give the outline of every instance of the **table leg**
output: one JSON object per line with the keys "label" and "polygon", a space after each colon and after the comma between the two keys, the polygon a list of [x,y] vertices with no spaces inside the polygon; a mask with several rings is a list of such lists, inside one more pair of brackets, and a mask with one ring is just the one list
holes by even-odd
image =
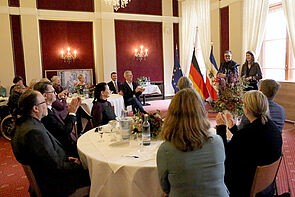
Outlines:
{"label": "table leg", "polygon": [[143,95],[143,101],[142,105],[145,106],[151,105],[148,103],[146,103],[146,98],[144,93]]}

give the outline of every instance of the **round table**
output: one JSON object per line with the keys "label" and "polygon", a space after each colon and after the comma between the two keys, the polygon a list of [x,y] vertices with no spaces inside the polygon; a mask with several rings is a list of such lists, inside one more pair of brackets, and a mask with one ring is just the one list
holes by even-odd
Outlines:
{"label": "round table", "polygon": [[156,160],[156,155],[158,148],[162,142],[160,141],[152,141],[150,146],[141,147],[137,141],[133,140],[125,142],[121,140],[121,135],[117,132],[111,132],[111,127],[107,125],[102,127],[104,132],[101,138],[101,134],[93,129],[87,132],[78,139],[77,145],[79,153],[83,166],[89,170],[91,180],[90,197],[113,197],[117,196],[124,197],[156,197],[161,196],[162,191],[161,190],[158,178]]}

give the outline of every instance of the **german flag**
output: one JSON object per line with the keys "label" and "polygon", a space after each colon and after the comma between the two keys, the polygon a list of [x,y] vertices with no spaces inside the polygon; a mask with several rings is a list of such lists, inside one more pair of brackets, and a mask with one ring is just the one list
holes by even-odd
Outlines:
{"label": "german flag", "polygon": [[193,86],[203,99],[206,100],[209,96],[208,90],[207,89],[202,75],[196,58],[195,55],[195,48],[193,52],[191,67],[190,68],[189,77],[193,84]]}

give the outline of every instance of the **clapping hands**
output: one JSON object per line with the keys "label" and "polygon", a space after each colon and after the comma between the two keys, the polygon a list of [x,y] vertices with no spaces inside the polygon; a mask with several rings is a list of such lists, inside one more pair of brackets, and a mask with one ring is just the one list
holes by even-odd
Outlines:
{"label": "clapping hands", "polygon": [[228,111],[224,111],[224,112],[221,113],[221,112],[218,113],[216,117],[216,121],[217,125],[226,125],[229,127],[227,128],[232,128],[234,126],[234,122],[232,114]]}
{"label": "clapping hands", "polygon": [[80,97],[76,97],[78,98],[73,98],[70,104],[68,109],[69,111],[69,113],[76,113],[76,112],[80,105],[82,101]]}
{"label": "clapping hands", "polygon": [[141,87],[137,87],[135,90],[135,92],[139,92],[140,91],[142,92],[146,89],[142,87]]}

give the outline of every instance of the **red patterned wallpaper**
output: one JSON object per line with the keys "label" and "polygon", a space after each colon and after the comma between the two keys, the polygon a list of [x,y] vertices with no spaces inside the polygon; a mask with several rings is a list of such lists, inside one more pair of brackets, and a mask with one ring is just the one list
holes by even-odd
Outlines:
{"label": "red patterned wallpaper", "polygon": [[8,5],[11,7],[19,7],[20,5],[19,0],[8,0]]}
{"label": "red patterned wallpaper", "polygon": [[[77,22],[59,21],[55,21],[39,20],[40,29],[41,45],[42,55],[43,77],[45,70],[73,69],[93,69],[94,74],[94,61],[93,38],[93,31],[92,22]],[[62,48],[66,52],[68,45],[72,50],[77,50],[78,58],[75,62],[69,63],[64,62],[60,57],[61,56],[60,52]]]}
{"label": "red patterned wallpaper", "polygon": [[20,76],[24,79],[24,83],[26,83],[25,69],[24,58],[23,47],[21,33],[21,24],[20,15],[10,15],[10,19],[12,36],[13,55],[14,59],[14,66],[15,76]]}
{"label": "red patterned wallpaper", "polygon": [[221,45],[220,52],[220,62],[222,62],[224,61],[224,57],[223,55],[224,51],[229,50],[229,7],[225,7],[220,9],[220,18],[221,30],[220,35],[221,40],[220,47]]}
{"label": "red patterned wallpaper", "polygon": [[179,16],[178,9],[178,0],[172,0],[173,2],[173,15],[174,17],[178,17]]}
{"label": "red patterned wallpaper", "polygon": [[40,9],[60,10],[75,11],[84,11],[93,12],[94,10],[94,0],[37,0],[37,8]]}
{"label": "red patterned wallpaper", "polygon": [[124,9],[121,8],[114,12],[125,13],[141,14],[156,15],[162,15],[162,0],[131,0]]}
{"label": "red patterned wallpaper", "polygon": [[[117,63],[118,81],[124,81],[123,74],[125,70],[131,70],[134,76],[134,80],[141,76],[149,76],[152,81],[163,81],[163,57],[162,34],[162,23],[158,22],[148,22],[126,21],[115,20],[116,51],[117,57]],[[148,48],[148,57],[146,61],[139,61],[135,60],[134,53],[135,48],[139,49],[142,44],[144,48]]]}

